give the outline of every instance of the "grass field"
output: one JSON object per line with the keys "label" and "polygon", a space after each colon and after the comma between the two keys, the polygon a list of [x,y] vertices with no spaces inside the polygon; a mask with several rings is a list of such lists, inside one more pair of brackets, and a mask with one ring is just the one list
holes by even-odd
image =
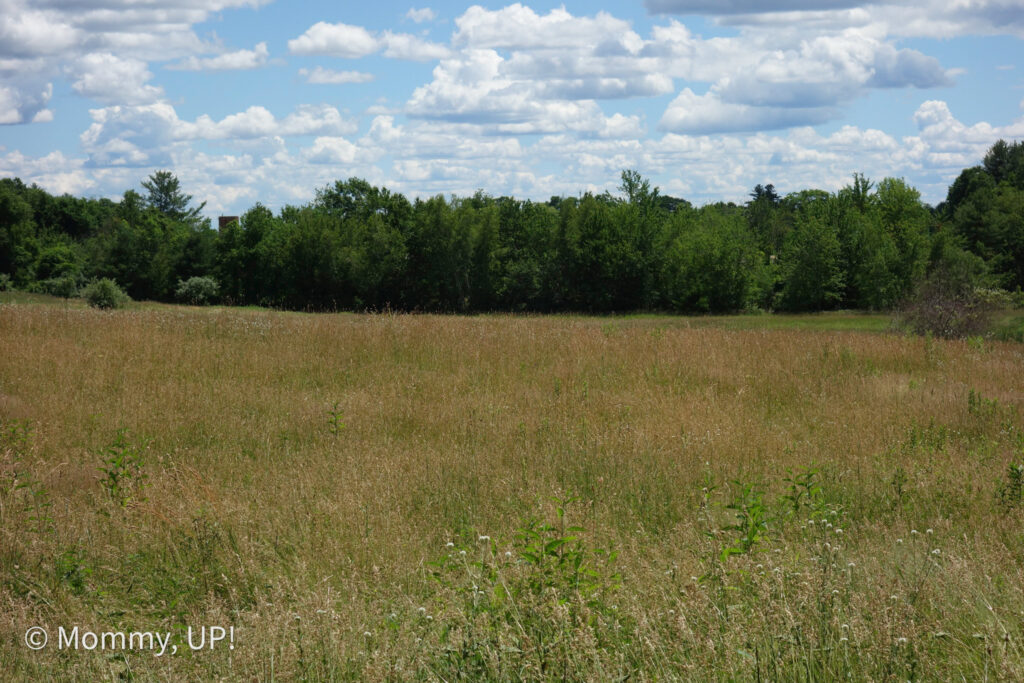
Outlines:
{"label": "grass field", "polygon": [[[892,333],[887,317],[846,314],[720,318],[316,315],[156,306],[109,312],[7,295],[0,311],[0,680],[425,680],[793,680],[1024,680],[1024,346],[1016,342],[931,340]],[[59,628],[87,633],[170,633],[177,653],[110,647],[59,648]],[[189,629],[221,627],[231,636],[193,652]],[[38,652],[26,646],[26,630],[45,627],[50,640]]]}

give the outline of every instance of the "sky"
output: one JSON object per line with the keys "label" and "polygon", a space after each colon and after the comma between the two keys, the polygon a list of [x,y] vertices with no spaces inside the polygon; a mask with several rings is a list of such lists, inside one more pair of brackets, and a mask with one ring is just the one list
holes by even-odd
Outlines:
{"label": "sky", "polygon": [[17,177],[53,192],[117,199],[158,170],[171,170],[209,216],[240,214],[259,202],[273,209],[302,204],[335,180],[359,177],[413,197],[484,193],[538,200],[607,190],[616,195],[622,169],[635,169],[665,193],[694,202],[745,201],[754,185],[772,183],[780,194],[812,188],[837,191],[859,172],[874,180],[903,177],[931,204],[941,202],[960,169],[977,164],[996,139],[1024,140],[1024,0],[604,0],[553,2],[316,2],[257,0],[0,0],[0,177]]}

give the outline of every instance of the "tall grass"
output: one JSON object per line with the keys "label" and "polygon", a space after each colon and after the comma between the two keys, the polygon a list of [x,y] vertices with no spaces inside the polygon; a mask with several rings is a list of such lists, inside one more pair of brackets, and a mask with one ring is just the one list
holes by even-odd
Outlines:
{"label": "tall grass", "polygon": [[[1024,545],[1021,504],[1007,504],[1014,466],[1024,461],[1024,349],[1017,343],[949,341],[829,330],[688,328],[662,318],[482,317],[307,315],[162,307],[111,312],[17,304],[0,306],[0,669],[4,679],[447,680],[1024,680]],[[189,626],[235,626],[234,646],[157,658],[148,652],[29,651],[22,636],[29,626],[181,632]]]}

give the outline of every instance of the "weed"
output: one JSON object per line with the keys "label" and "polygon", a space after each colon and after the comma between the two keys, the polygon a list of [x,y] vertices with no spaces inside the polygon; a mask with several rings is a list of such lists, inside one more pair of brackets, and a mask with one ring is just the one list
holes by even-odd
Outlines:
{"label": "weed", "polygon": [[733,512],[735,519],[734,523],[723,528],[724,531],[732,531],[738,534],[729,546],[722,549],[720,557],[723,562],[733,555],[750,553],[764,538],[768,530],[769,516],[768,510],[763,501],[764,491],[757,485],[734,480],[734,485],[738,491],[735,498],[724,507]]}
{"label": "weed", "polygon": [[127,429],[123,428],[118,431],[113,443],[106,447],[104,463],[99,469],[103,474],[101,484],[111,499],[120,507],[126,507],[132,502],[141,502],[146,499],[140,497],[145,486],[145,481],[148,476],[144,471],[142,453],[145,447],[132,444],[127,441]]}
{"label": "weed", "polygon": [[331,409],[327,411],[328,419],[328,428],[331,434],[336,437],[344,430],[346,426],[342,419],[343,412],[339,407],[339,403],[335,401]]}
{"label": "weed", "polygon": [[819,517],[823,499],[823,490],[816,480],[819,470],[809,467],[805,467],[794,475],[787,476],[783,481],[788,485],[787,491],[782,498],[786,503],[790,513],[795,515],[805,508],[811,508],[813,517]]}
{"label": "weed", "polygon": [[1024,500],[1024,464],[1018,463],[1012,463],[1007,470],[1006,479],[999,484],[996,494],[997,499],[1001,507],[1006,510],[1013,509],[1019,506]]}
{"label": "weed", "polygon": [[986,417],[994,414],[999,410],[1000,405],[997,399],[984,398],[981,393],[971,388],[968,395],[968,412],[973,415],[981,417]]}

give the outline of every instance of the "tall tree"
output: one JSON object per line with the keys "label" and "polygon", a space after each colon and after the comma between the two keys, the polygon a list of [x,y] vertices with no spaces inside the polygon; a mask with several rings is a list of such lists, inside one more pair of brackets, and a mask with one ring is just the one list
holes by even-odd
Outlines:
{"label": "tall tree", "polygon": [[200,214],[206,203],[202,203],[196,207],[189,207],[193,196],[185,194],[181,189],[179,179],[169,171],[159,170],[152,174],[148,180],[142,182],[142,187],[148,191],[147,205],[173,220],[179,221],[198,228],[202,222]]}

